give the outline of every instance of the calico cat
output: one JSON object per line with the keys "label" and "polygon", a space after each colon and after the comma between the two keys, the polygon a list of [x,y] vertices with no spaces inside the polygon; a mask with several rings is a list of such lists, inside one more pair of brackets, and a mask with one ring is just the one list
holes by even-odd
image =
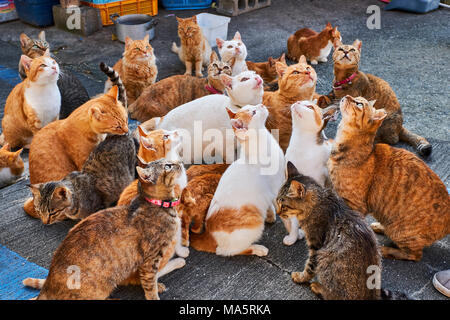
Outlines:
{"label": "calico cat", "polygon": [[269,130],[279,129],[279,143],[284,152],[288,148],[292,130],[292,123],[290,111],[291,105],[297,101],[308,100],[312,101],[316,96],[315,92],[317,77],[315,70],[307,64],[306,59],[303,55],[297,64],[292,65],[288,67],[287,65],[279,62],[276,63],[276,68],[279,75],[279,89],[274,92],[264,92],[263,100],[263,104],[267,106],[269,110],[269,116],[266,126]]}
{"label": "calico cat", "polygon": [[246,61],[246,66],[247,64],[248,70],[254,71],[261,76],[264,82],[265,86],[265,90],[274,91],[272,88],[278,84],[278,74],[275,66],[276,62],[280,62],[286,65],[285,54],[283,53],[280,57],[275,59],[271,57],[269,57],[267,62],[256,62]]}
{"label": "calico cat", "polygon": [[23,149],[17,150],[19,151],[11,152],[10,149],[9,144],[5,144],[0,150],[0,189],[6,186],[16,182],[20,178],[24,171],[24,162],[20,156]]}
{"label": "calico cat", "polygon": [[[132,104],[141,94],[146,87],[156,82],[158,71],[156,64],[156,60],[152,46],[149,43],[149,35],[147,34],[143,40],[133,40],[127,36],[125,40],[125,49],[122,58],[114,65],[113,69],[117,71],[125,87],[127,96],[128,104]],[[105,94],[114,85],[109,78],[105,84]]]}
{"label": "calico cat", "polygon": [[309,283],[314,277],[318,279],[310,284],[311,290],[317,295],[326,300],[377,300],[390,295],[386,290],[370,289],[368,285],[368,278],[371,274],[369,269],[374,267],[381,271],[381,257],[378,249],[375,235],[359,213],[350,209],[332,190],[323,188],[313,179],[298,172],[292,163],[288,161],[288,179],[279,192],[277,199],[277,212],[283,219],[296,218],[305,232],[309,253],[309,257],[302,272],[294,272],[290,275],[295,283]]}
{"label": "calico cat", "polygon": [[61,96],[57,84],[59,73],[59,66],[50,56],[48,49],[43,56],[33,59],[22,54],[21,61],[28,76],[24,81],[16,85],[9,95],[5,105],[4,115],[2,122],[3,133],[0,137],[0,144],[8,143],[12,149],[25,147],[28,148],[34,135],[41,129],[51,122],[57,120],[59,116],[61,103]]}
{"label": "calico cat", "polygon": [[216,39],[216,43],[218,47],[221,60],[230,64],[232,68],[232,76],[240,75],[240,73],[248,70],[248,68],[245,60],[247,56],[247,50],[245,45],[242,40],[239,32],[237,31],[234,36],[232,40],[223,40],[219,38]]}
{"label": "calico cat", "polygon": [[324,29],[319,33],[308,28],[301,28],[288,38],[287,45],[288,52],[287,57],[296,62],[303,54],[306,58],[313,66],[319,62],[327,62],[327,58],[331,51],[334,42],[342,39],[339,31],[329,23],[328,23]]}
{"label": "calico cat", "polygon": [[[321,186],[329,185],[327,162],[331,151],[332,141],[326,138],[323,131],[329,120],[337,113],[337,108],[331,107],[326,110],[322,110],[312,102],[307,100],[296,102],[291,106],[292,126],[292,135],[285,156],[287,161],[295,165],[303,175],[311,177]],[[295,243],[297,239],[302,239],[304,235],[303,231],[298,230],[298,220],[294,217],[289,220],[282,220],[290,234],[283,239],[284,245],[291,245]]]}
{"label": "calico cat", "polygon": [[[150,130],[160,129],[171,130],[180,129],[183,139],[183,163],[198,164],[202,163],[205,157],[208,163],[217,162],[222,163],[225,158],[227,163],[231,163],[234,156],[234,152],[236,147],[234,137],[228,137],[227,130],[231,131],[231,126],[227,112],[227,108],[234,111],[248,104],[256,104],[261,103],[263,92],[263,81],[257,74],[252,71],[246,71],[237,76],[233,77],[223,74],[219,76],[226,89],[228,96],[215,94],[209,95],[195,100],[180,106],[172,110],[162,118],[156,117],[142,124],[145,129]],[[209,129],[220,130],[222,141],[222,145],[216,141],[211,149],[212,142],[202,138],[203,134],[194,133],[195,126],[201,124],[203,133]],[[200,153],[198,150],[194,146],[202,146]],[[231,148],[233,152],[230,156]],[[211,156],[211,160],[206,158]],[[209,150],[211,154],[207,154]]]}
{"label": "calico cat", "polygon": [[68,219],[80,220],[100,210],[110,207],[116,203],[123,189],[133,181],[135,172],[136,160],[136,152],[133,140],[129,134],[120,136],[114,135],[109,136],[94,149],[86,161],[81,171],[73,171],[62,180],[30,185],[30,189],[33,195],[35,212],[44,224],[50,224]]}
{"label": "calico cat", "polygon": [[[166,265],[174,250],[179,219],[175,210],[181,191],[174,188],[178,181],[186,178],[184,168],[182,163],[162,159],[151,163],[146,168],[136,167],[140,181],[139,196],[130,205],[114,207],[100,211],[83,220],[70,230],[68,234],[54,254],[46,280],[26,278],[23,283],[28,286],[42,288],[37,300],[72,299],[92,300],[108,298],[117,285],[123,284],[132,273],[138,272],[140,282],[144,291],[146,299],[159,299],[158,291],[163,290],[163,286],[158,284],[158,270]],[[76,289],[68,285],[71,274],[67,272],[68,266],[77,266],[82,273],[80,279],[80,286]]]}
{"label": "calico cat", "polygon": [[130,117],[140,122],[144,122],[154,117],[162,117],[174,108],[204,96],[211,94],[222,94],[225,90],[224,86],[219,78],[221,74],[231,75],[231,68],[227,63],[221,62],[218,58],[216,53],[212,51],[210,59],[211,62],[208,67],[208,75],[207,79],[194,77],[190,75],[177,75],[166,78],[146,88],[141,95],[129,108]]}
{"label": "calico cat", "polygon": [[197,16],[192,16],[192,17],[183,19],[176,16],[178,23],[178,34],[181,44],[179,48],[173,41],[171,50],[178,55],[181,61],[185,64],[186,68],[185,75],[192,75],[192,66],[194,66],[195,76],[202,77],[202,66],[208,66],[210,62],[209,60],[211,53],[211,47],[207,40],[204,36],[200,27],[197,22]]}
{"label": "calico cat", "polygon": [[352,45],[344,45],[339,41],[334,42],[334,51],[333,55],[334,67],[333,91],[328,96],[324,96],[319,99],[319,105],[322,107],[348,95],[355,97],[361,96],[369,100],[376,100],[375,107],[377,110],[383,108],[388,114],[382,125],[379,129],[375,139],[375,143],[380,142],[390,144],[395,144],[400,141],[404,141],[416,148],[418,153],[423,156],[427,156],[431,154],[432,150],[432,146],[426,139],[407,130],[403,125],[403,119],[401,107],[393,90],[387,82],[373,75],[365,73],[359,70],[362,42],[356,39]]}
{"label": "calico cat", "polygon": [[[230,111],[231,123],[241,147],[239,158],[231,164],[222,176],[209,208],[205,223],[205,230],[201,235],[191,234],[191,246],[197,250],[211,252],[224,256],[243,255],[252,255],[265,256],[269,252],[265,246],[253,244],[259,240],[264,229],[264,222],[275,222],[275,212],[274,201],[278,191],[285,179],[284,166],[284,155],[276,140],[265,127],[265,122],[268,116],[268,110],[262,105],[253,106],[249,105],[239,110],[236,114]],[[256,148],[257,144],[263,147],[264,143],[267,147]],[[268,160],[264,165],[262,159]]]}
{"label": "calico cat", "polygon": [[[89,100],[89,94],[78,78],[69,71],[60,65],[60,75],[57,83],[61,96],[61,105],[59,119],[64,119],[74,110]],[[50,49],[49,45],[45,37],[45,31],[41,31],[39,34],[38,39],[32,39],[23,33],[20,36],[21,47],[23,54],[33,59],[42,56],[48,48]],[[27,76],[23,64],[19,61],[19,74],[22,80],[25,80]]]}
{"label": "calico cat", "polygon": [[390,115],[382,109],[376,109],[373,101],[369,102],[363,97],[344,96],[339,106],[342,115],[328,164],[329,174],[335,189],[351,208],[365,215],[370,214],[379,222],[373,226],[377,231],[384,232],[399,248],[381,247],[382,257],[419,261],[422,257],[422,249],[450,233],[450,197],[444,184],[436,174],[421,160],[411,152],[384,144],[374,144],[375,136],[384,119]]}

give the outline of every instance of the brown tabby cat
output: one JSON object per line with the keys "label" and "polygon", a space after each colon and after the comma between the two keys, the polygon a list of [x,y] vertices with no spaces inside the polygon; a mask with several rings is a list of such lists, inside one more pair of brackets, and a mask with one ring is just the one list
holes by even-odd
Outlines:
{"label": "brown tabby cat", "polygon": [[178,54],[181,61],[185,64],[186,68],[185,75],[192,75],[192,67],[194,64],[195,76],[202,77],[202,66],[208,66],[211,53],[211,47],[207,40],[204,36],[200,27],[197,23],[196,15],[191,17],[183,19],[176,16],[178,23],[178,35],[182,44],[179,48],[174,41],[172,47],[172,51]]}
{"label": "brown tabby cat", "polygon": [[303,55],[297,64],[289,66],[279,62],[276,63],[276,67],[279,78],[279,89],[274,92],[264,92],[263,103],[269,110],[269,116],[267,120],[266,127],[270,130],[275,129],[279,129],[279,143],[284,152],[285,152],[289,144],[292,130],[292,122],[290,110],[291,105],[297,101],[306,100],[312,101],[315,96],[315,92],[317,77],[315,70],[307,64],[306,59]]}
{"label": "brown tabby cat", "polygon": [[131,118],[136,119],[140,122],[144,122],[154,117],[161,117],[176,107],[194,100],[209,94],[222,94],[225,90],[224,86],[220,80],[220,75],[223,74],[231,75],[231,67],[226,63],[219,60],[214,50],[210,58],[211,62],[208,67],[208,75],[207,79],[199,78],[188,75],[177,75],[166,78],[146,88],[138,99],[132,104],[128,108]]}
{"label": "brown tabby cat", "polygon": [[[23,32],[20,36],[20,41],[22,53],[32,59],[42,56],[49,47],[49,43],[46,40],[45,31],[41,31],[38,35],[38,39],[32,39]],[[27,76],[23,65],[19,62],[18,68],[19,70],[19,75],[23,81]]]}
{"label": "brown tabby cat", "polygon": [[354,97],[361,96],[369,100],[376,100],[375,107],[377,110],[383,108],[388,114],[382,125],[378,131],[375,139],[375,143],[380,142],[391,144],[396,144],[399,140],[404,141],[416,148],[419,154],[426,156],[430,155],[432,151],[432,145],[424,138],[408,131],[403,125],[403,119],[401,107],[394,92],[388,83],[382,79],[370,74],[366,74],[359,69],[362,42],[356,39],[352,45],[343,45],[339,40],[334,43],[334,51],[333,55],[334,65],[334,69],[333,92],[319,99],[319,106],[328,105],[333,100],[340,99],[345,96],[349,95]]}
{"label": "brown tabby cat", "polygon": [[50,56],[48,49],[43,56],[33,59],[22,54],[21,61],[28,77],[22,82],[16,85],[7,98],[2,123],[3,132],[0,138],[0,144],[8,143],[12,149],[24,147],[28,148],[34,135],[42,128],[51,122],[57,120],[59,116],[61,103],[61,96],[57,85],[57,81],[59,76],[59,66]]}
{"label": "brown tabby cat", "polygon": [[9,144],[5,144],[0,150],[0,188],[4,187],[17,181],[20,177],[24,171],[24,163],[20,155],[23,149],[17,150],[19,151],[11,152],[10,149]]}
{"label": "brown tabby cat", "polygon": [[371,214],[380,224],[373,225],[377,231],[383,231],[399,248],[381,247],[383,257],[419,261],[422,257],[423,248],[450,233],[450,198],[445,186],[438,176],[421,160],[411,152],[384,144],[374,144],[376,132],[388,114],[382,109],[374,109],[374,102],[369,102],[363,97],[352,98],[346,95],[341,101],[340,106],[342,117],[328,164],[329,173],[335,189],[351,208],[365,214]]}
{"label": "brown tabby cat", "polygon": [[377,268],[377,271],[381,271],[381,258],[377,245],[375,235],[359,213],[350,209],[332,190],[321,187],[314,179],[300,174],[292,163],[288,161],[288,179],[279,192],[277,199],[277,212],[284,220],[296,216],[305,235],[309,251],[309,257],[302,272],[292,272],[292,280],[297,283],[309,283],[316,275],[318,280],[311,283],[311,290],[320,297],[327,300],[369,300],[388,299],[392,298],[391,292],[374,287],[369,289],[369,278],[373,273],[370,268]]}
{"label": "brown tabby cat", "polygon": [[[156,59],[152,47],[149,43],[149,35],[146,35],[143,40],[133,40],[127,36],[125,40],[125,50],[121,59],[114,65],[113,69],[118,72],[121,79],[125,86],[127,96],[128,104],[132,104],[141,94],[147,86],[155,83],[157,77],[158,71],[156,64]],[[108,79],[105,84],[105,92],[107,92],[112,86],[110,79]]]}
{"label": "brown tabby cat", "polygon": [[285,55],[284,52],[280,57],[275,59],[271,57],[269,57],[267,62],[256,62],[246,61],[247,66],[248,70],[252,70],[261,76],[266,86],[265,89],[266,91],[272,84],[277,82],[278,78],[278,74],[275,66],[277,62],[282,62],[280,63],[286,64]]}
{"label": "brown tabby cat", "polygon": [[[186,174],[182,163],[169,161],[164,159],[153,162],[146,168],[136,167],[140,179],[139,189],[139,196],[129,206],[120,206],[103,210],[96,213],[83,220],[70,230],[68,234],[54,254],[46,281],[28,278],[23,281],[25,285],[42,288],[37,300],[68,299],[107,299],[118,284],[123,283],[133,272],[138,272],[146,299],[151,300],[159,299],[158,292],[158,270],[167,263],[169,259],[164,259],[168,252],[174,253],[177,227],[179,219],[175,210],[180,193],[176,191],[174,187],[181,176]],[[71,275],[68,271],[69,266],[77,266],[81,274],[79,287],[73,288],[68,285]],[[163,205],[157,205],[153,204],[156,200],[163,201]]]}
{"label": "brown tabby cat", "polygon": [[312,63],[310,64],[316,64],[319,62],[327,62],[327,58],[332,48],[334,42],[342,39],[339,31],[329,23],[328,23],[324,29],[319,33],[309,28],[302,28],[289,37],[287,42],[288,54],[287,53],[288,58],[294,61],[297,61],[301,55],[305,55],[306,59]]}
{"label": "brown tabby cat", "polygon": [[[29,158],[30,183],[33,184],[51,181],[56,181],[61,179],[71,172],[81,170],[90,153],[105,138],[106,134],[124,134],[128,132],[127,113],[122,104],[118,99],[118,89],[115,85],[109,92],[89,101],[75,110],[68,118],[51,123],[37,133],[31,144]],[[24,210],[31,215],[35,216],[32,198],[25,201]]]}

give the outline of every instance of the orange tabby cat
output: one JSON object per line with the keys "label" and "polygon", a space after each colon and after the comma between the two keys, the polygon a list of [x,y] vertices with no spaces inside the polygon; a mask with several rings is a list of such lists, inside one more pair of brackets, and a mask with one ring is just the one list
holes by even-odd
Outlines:
{"label": "orange tabby cat", "polygon": [[315,92],[317,77],[315,70],[307,64],[305,56],[301,56],[297,64],[289,66],[280,62],[276,62],[276,67],[279,78],[279,89],[274,92],[264,92],[263,103],[269,110],[269,115],[266,126],[269,130],[275,129],[279,129],[279,142],[282,149],[286,151],[290,140],[292,129],[292,122],[290,108],[292,104],[298,101],[307,100],[312,101],[315,96]]}
{"label": "orange tabby cat", "polygon": [[[128,132],[127,115],[126,110],[118,99],[118,89],[116,85],[107,93],[92,99],[75,110],[65,119],[56,121],[48,125],[37,133],[30,146],[29,160],[30,184],[61,180],[70,172],[80,170],[93,149],[105,138],[106,134],[124,134]],[[34,216],[33,198],[29,198],[25,203],[24,208],[27,213]]]}
{"label": "orange tabby cat", "polygon": [[419,261],[422,257],[422,249],[450,233],[450,198],[445,186],[438,176],[421,160],[411,152],[384,144],[374,144],[376,132],[388,114],[382,109],[374,109],[374,101],[369,102],[361,97],[354,98],[347,95],[341,100],[340,107],[342,118],[328,164],[329,174],[335,189],[351,208],[365,214],[370,214],[380,222],[373,225],[375,231],[382,231],[395,242],[397,248],[383,246],[381,250],[384,257]]}
{"label": "orange tabby cat", "polygon": [[197,23],[196,15],[191,17],[184,19],[177,17],[176,18],[178,22],[178,34],[182,45],[179,48],[174,41],[172,47],[172,51],[178,54],[181,61],[185,63],[186,69],[185,75],[192,75],[192,67],[194,64],[195,75],[198,77],[202,77],[202,66],[208,66],[211,52],[211,47],[207,40],[204,36],[200,27]]}
{"label": "orange tabby cat", "polygon": [[319,62],[327,62],[327,58],[332,48],[334,42],[341,39],[340,33],[337,28],[328,23],[324,29],[320,33],[308,28],[303,28],[297,31],[288,38],[287,46],[288,50],[288,58],[292,60],[297,61],[301,55],[305,55],[306,59],[312,63],[310,64],[316,64]]}
{"label": "orange tabby cat", "polygon": [[333,89],[332,93],[327,96],[322,96],[319,100],[319,105],[322,107],[330,103],[347,95],[354,96],[361,96],[369,100],[376,100],[374,107],[377,109],[383,108],[388,114],[386,118],[376,134],[375,143],[380,142],[391,144],[396,144],[399,140],[404,141],[416,148],[419,154],[426,156],[432,153],[432,145],[424,138],[407,130],[403,125],[403,119],[401,107],[394,92],[388,83],[382,79],[370,74],[367,74],[359,70],[362,42],[356,39],[352,45],[343,45],[339,40],[334,43],[335,50],[333,54],[334,66],[334,72]]}
{"label": "orange tabby cat", "polygon": [[276,62],[280,62],[286,65],[285,54],[283,53],[280,57],[275,59],[271,57],[269,57],[267,62],[256,62],[246,61],[247,66],[249,70],[253,70],[254,71],[261,76],[263,80],[266,85],[272,84],[277,82],[278,78],[278,74],[276,68]]}
{"label": "orange tabby cat", "polygon": [[5,106],[4,115],[2,122],[3,133],[0,139],[0,145],[7,141],[11,148],[26,147],[28,148],[34,134],[49,123],[58,119],[61,105],[61,96],[57,85],[57,81],[59,76],[59,66],[50,56],[48,48],[42,56],[32,59],[24,55],[21,56],[21,62],[27,75],[27,79],[15,86],[8,97]]}
{"label": "orange tabby cat", "polygon": [[10,184],[15,182],[22,174],[24,170],[24,163],[20,155],[23,149],[17,150],[19,151],[11,152],[10,149],[9,144],[5,144],[0,150],[0,188],[4,187]]}
{"label": "orange tabby cat", "polygon": [[[127,36],[125,40],[125,50],[121,59],[114,65],[113,69],[118,72],[121,79],[125,86],[128,102],[128,104],[132,104],[141,94],[144,89],[151,84],[155,83],[158,71],[155,61],[156,59],[152,47],[149,43],[149,35],[146,35],[143,40],[133,40]],[[112,85],[110,80],[108,79],[105,85],[105,93],[109,90]]]}

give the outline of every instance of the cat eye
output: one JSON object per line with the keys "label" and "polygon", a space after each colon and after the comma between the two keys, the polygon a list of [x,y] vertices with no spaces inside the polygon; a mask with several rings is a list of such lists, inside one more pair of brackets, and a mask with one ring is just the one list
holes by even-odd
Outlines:
{"label": "cat eye", "polygon": [[355,50],[353,47],[351,50],[350,48],[350,52],[354,52]]}
{"label": "cat eye", "polygon": [[236,44],[239,46],[241,46],[241,43]]}
{"label": "cat eye", "polygon": [[344,51],[343,48],[339,48],[338,51]]}
{"label": "cat eye", "polygon": [[244,77],[239,80],[242,82],[249,80],[249,78],[248,77]]}
{"label": "cat eye", "polygon": [[41,68],[43,68],[48,67],[44,64],[41,64],[40,67]]}
{"label": "cat eye", "polygon": [[213,67],[218,68],[218,66],[215,62],[213,65]]}
{"label": "cat eye", "polygon": [[252,113],[253,117],[256,113],[256,110],[253,110]]}
{"label": "cat eye", "polygon": [[227,48],[232,49],[233,47],[234,46],[231,45],[227,46]]}
{"label": "cat eye", "polygon": [[171,169],[172,167],[172,165],[170,164],[166,164],[164,167],[164,168],[166,171]]}
{"label": "cat eye", "polygon": [[169,137],[169,135],[164,135],[163,138],[163,140],[167,140]]}
{"label": "cat eye", "polygon": [[293,71],[292,74],[299,74],[299,72],[297,71]]}
{"label": "cat eye", "polygon": [[230,67],[228,66],[224,66],[223,69],[230,69]]}
{"label": "cat eye", "polygon": [[362,108],[363,107],[363,103],[357,102],[356,104],[357,106]]}

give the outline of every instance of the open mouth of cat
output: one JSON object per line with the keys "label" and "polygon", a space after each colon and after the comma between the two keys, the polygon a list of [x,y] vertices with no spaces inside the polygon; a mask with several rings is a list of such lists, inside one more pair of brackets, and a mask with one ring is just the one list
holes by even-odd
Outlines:
{"label": "open mouth of cat", "polygon": [[246,124],[242,121],[238,119],[239,120],[236,120],[233,124],[233,128],[236,130],[244,130],[244,131],[248,130],[248,124]]}
{"label": "open mouth of cat", "polygon": [[257,82],[254,88],[255,89],[257,89],[261,87],[263,82],[261,78],[256,78],[256,82]]}

